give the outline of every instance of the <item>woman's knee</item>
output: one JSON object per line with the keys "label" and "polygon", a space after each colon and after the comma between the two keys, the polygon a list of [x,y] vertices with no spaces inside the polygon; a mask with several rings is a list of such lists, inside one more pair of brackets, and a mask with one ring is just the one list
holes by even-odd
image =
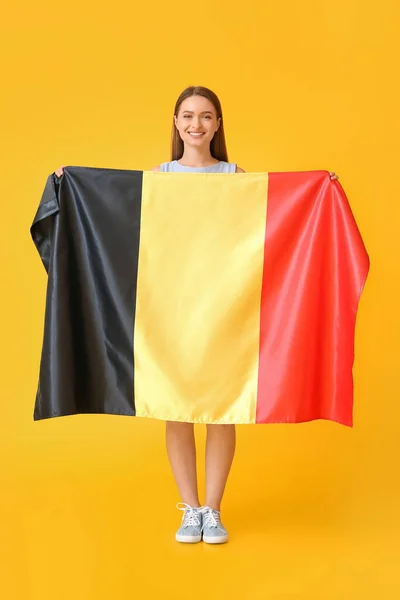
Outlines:
{"label": "woman's knee", "polygon": [[217,431],[222,433],[225,432],[231,432],[235,431],[235,425],[233,424],[207,424],[207,430],[210,431]]}
{"label": "woman's knee", "polygon": [[193,423],[184,422],[172,421],[166,421],[166,425],[167,429],[172,430],[186,431],[187,430],[193,429],[194,425]]}

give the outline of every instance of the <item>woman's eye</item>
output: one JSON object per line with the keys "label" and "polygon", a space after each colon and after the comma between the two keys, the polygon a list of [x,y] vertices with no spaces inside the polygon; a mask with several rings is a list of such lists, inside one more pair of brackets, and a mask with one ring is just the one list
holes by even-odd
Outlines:
{"label": "woman's eye", "polygon": [[186,118],[190,118],[190,115],[184,115],[185,120]]}

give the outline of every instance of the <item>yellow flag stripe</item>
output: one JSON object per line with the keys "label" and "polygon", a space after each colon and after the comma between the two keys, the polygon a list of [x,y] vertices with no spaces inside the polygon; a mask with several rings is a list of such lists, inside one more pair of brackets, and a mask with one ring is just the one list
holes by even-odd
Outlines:
{"label": "yellow flag stripe", "polygon": [[268,174],[161,173],[145,172],[143,176],[142,203],[134,341],[135,387],[136,415],[175,421],[219,423],[255,423],[258,373],[260,307],[268,186]]}

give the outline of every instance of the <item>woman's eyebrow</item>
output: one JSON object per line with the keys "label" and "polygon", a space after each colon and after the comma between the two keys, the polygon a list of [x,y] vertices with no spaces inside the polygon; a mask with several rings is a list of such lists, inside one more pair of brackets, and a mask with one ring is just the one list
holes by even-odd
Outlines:
{"label": "woman's eyebrow", "polygon": [[[210,111],[203,111],[199,114],[214,114]],[[184,111],[183,112],[183,113],[187,113],[194,114],[194,112],[192,111],[186,110]]]}

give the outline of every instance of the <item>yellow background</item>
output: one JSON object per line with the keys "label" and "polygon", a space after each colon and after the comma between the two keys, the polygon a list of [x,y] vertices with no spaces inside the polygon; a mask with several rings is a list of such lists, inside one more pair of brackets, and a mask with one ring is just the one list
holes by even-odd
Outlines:
{"label": "yellow background", "polygon": [[[320,0],[258,2],[144,3],[45,2],[6,4],[1,19],[1,249],[1,396],[0,591],[2,598],[40,600],[159,598],[301,598],[310,599],[398,598],[400,587],[394,571],[399,559],[399,314],[400,253],[398,176],[400,127],[398,118],[399,10],[398,1]],[[239,426],[238,449],[222,510],[232,541],[223,547],[177,545],[173,538],[180,516],[173,506],[178,499],[165,454],[163,423],[144,419],[97,416],[73,417],[33,423],[32,416],[40,356],[46,277],[28,232],[48,174],[61,164],[147,169],[168,158],[173,105],[180,90],[192,83],[213,87],[223,103],[229,158],[248,171],[333,169],[340,175],[373,263],[358,315],[355,373],[355,429],[323,422],[294,426]],[[200,466],[205,432],[199,427]]]}

